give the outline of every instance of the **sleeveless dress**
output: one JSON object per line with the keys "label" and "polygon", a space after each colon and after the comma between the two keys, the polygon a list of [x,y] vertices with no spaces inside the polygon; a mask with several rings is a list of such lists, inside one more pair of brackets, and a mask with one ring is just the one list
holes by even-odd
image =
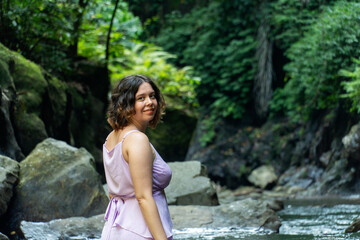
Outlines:
{"label": "sleeveless dress", "polygon": [[[105,174],[109,192],[112,196],[105,214],[105,224],[102,233],[101,240],[146,240],[153,239],[152,235],[149,230],[141,212],[139,204],[135,197],[135,193],[128,163],[125,160],[122,153],[122,145],[125,138],[132,132],[137,132],[137,130],[133,130],[126,133],[121,141],[110,151],[106,148],[106,141],[103,146],[103,158]],[[172,240],[172,224],[164,190],[169,184],[171,179],[172,173],[170,168],[161,157],[152,145],[151,145],[155,152],[156,156],[153,163],[153,197],[156,203],[163,227],[168,240]]]}

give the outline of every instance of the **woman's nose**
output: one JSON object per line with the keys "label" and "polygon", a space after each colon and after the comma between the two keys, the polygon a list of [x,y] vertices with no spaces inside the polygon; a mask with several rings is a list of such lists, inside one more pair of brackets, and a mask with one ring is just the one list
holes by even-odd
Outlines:
{"label": "woman's nose", "polygon": [[147,97],[145,101],[146,101],[146,104],[151,104],[152,102],[151,98],[149,97]]}

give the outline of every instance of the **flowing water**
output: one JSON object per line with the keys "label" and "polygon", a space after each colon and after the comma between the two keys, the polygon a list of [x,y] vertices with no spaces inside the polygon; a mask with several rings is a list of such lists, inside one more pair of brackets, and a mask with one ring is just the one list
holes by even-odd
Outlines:
{"label": "flowing water", "polygon": [[344,233],[344,230],[350,225],[354,218],[360,216],[360,203],[359,199],[312,199],[310,200],[294,200],[286,202],[283,210],[278,213],[282,223],[279,233],[273,233],[251,228],[245,229],[230,228],[208,229],[196,228],[198,229],[191,229],[175,230],[174,240],[198,240],[203,239],[210,240],[233,240],[237,239],[256,240],[316,240],[341,240],[345,239],[360,240],[360,233]]}
{"label": "flowing water", "polygon": [[[222,228],[216,229],[194,228],[190,229],[174,230],[174,240],[233,240],[237,239],[254,240],[345,240],[360,240],[360,232],[356,233],[344,233],[344,231],[352,222],[354,218],[360,216],[360,197],[355,198],[341,199],[329,199],[293,200],[285,202],[285,208],[278,213],[282,223],[279,233],[273,233],[262,229],[250,228]],[[33,236],[28,239],[41,240],[91,240],[99,239],[100,236],[74,236],[62,237],[57,235],[51,230],[44,228],[44,223],[32,223],[27,228],[28,236]]]}

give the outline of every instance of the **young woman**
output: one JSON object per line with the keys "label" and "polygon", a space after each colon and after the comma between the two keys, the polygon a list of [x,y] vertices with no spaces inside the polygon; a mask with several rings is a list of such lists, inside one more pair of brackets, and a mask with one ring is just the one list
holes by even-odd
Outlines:
{"label": "young woman", "polygon": [[165,196],[164,189],[171,181],[171,170],[156,151],[145,134],[146,127],[155,127],[159,121],[165,108],[165,101],[158,88],[150,78],[142,75],[132,75],[122,78],[112,93],[111,100],[108,112],[108,121],[113,129],[103,146],[103,157],[106,179],[111,199],[105,215],[106,222],[102,232],[101,240],[144,240],[148,239],[163,240],[172,240],[172,224]]}

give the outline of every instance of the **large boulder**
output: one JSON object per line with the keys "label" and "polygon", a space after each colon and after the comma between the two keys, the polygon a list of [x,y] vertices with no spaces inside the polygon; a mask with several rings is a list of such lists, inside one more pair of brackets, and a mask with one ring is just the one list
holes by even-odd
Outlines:
{"label": "large boulder", "polygon": [[49,221],[53,219],[77,216],[84,216],[88,217],[97,214],[105,212],[108,201],[102,185],[100,176],[95,170],[93,157],[83,148],[78,149],[68,145],[64,142],[49,138],[36,146],[36,147],[20,164],[20,181],[16,188],[16,194],[12,211],[12,222],[19,223],[20,220],[35,221]]}
{"label": "large boulder", "polygon": [[248,178],[249,182],[253,183],[254,185],[264,189],[275,184],[278,178],[275,172],[275,168],[270,165],[262,165],[251,172],[250,176]]}
{"label": "large boulder", "polygon": [[13,191],[14,187],[18,180],[19,172],[20,167],[18,162],[7,157],[2,155],[0,155],[0,216],[2,216],[7,210],[10,201],[13,195]]}
{"label": "large boulder", "polygon": [[189,161],[187,162],[177,162],[169,163],[173,175],[169,186],[165,190],[167,196],[168,204],[183,205],[204,205],[208,206],[215,205],[219,205],[216,192],[210,180],[207,176],[206,170],[204,165],[199,162],[195,161]]}
{"label": "large boulder", "polygon": [[205,227],[215,228],[224,227],[249,227],[264,228],[278,232],[281,225],[281,221],[274,210],[270,209],[269,205],[267,201],[257,200],[250,198],[245,199],[222,205],[209,207],[205,206],[169,206],[171,216],[175,229]]}
{"label": "large boulder", "polygon": [[[6,81],[1,81],[0,83],[3,88],[12,90],[17,93],[12,100],[14,105],[7,114],[12,116],[12,125],[15,131],[15,135],[22,152],[26,155],[41,141],[45,139],[48,135],[45,122],[43,118],[47,113],[59,121],[64,121],[65,112],[66,96],[64,91],[66,84],[53,77],[46,77],[45,71],[38,65],[33,62],[26,59],[18,53],[10,50],[0,44],[0,59],[2,67],[5,71],[1,71],[3,76],[11,79],[11,84]],[[58,105],[63,106],[55,111],[50,111],[52,105]],[[57,91],[63,91],[63,97],[58,96],[53,89],[57,89]],[[48,96],[54,96],[50,99]]]}

